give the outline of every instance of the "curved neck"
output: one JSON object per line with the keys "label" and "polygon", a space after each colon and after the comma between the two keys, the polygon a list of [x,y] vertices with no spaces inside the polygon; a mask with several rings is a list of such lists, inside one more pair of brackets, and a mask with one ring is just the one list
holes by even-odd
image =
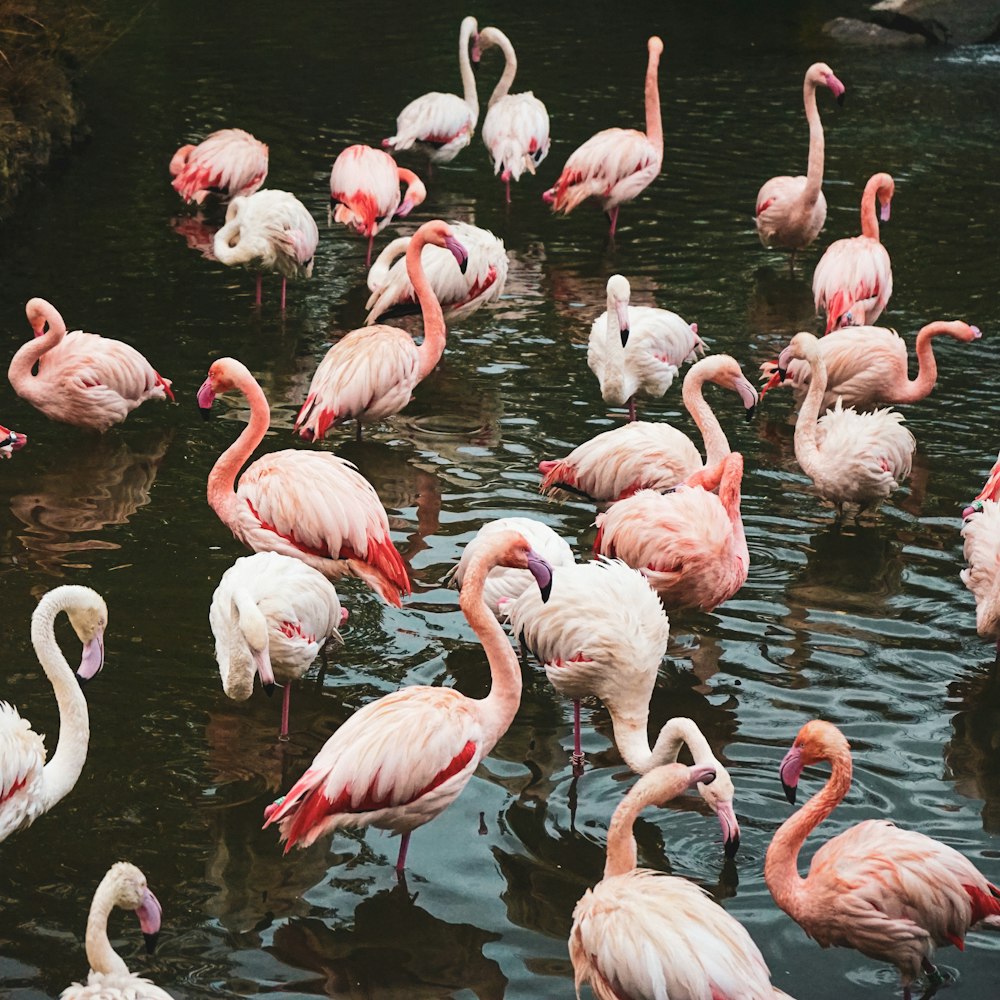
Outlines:
{"label": "curved neck", "polygon": [[517,58],[513,47],[507,36],[497,31],[494,36],[496,44],[503,53],[505,60],[504,70],[489,99],[488,106],[492,107],[498,100],[507,95],[513,83],[517,68]]}
{"label": "curved neck", "polygon": [[[13,356],[8,369],[8,378],[15,391],[23,398],[32,401],[36,395],[36,387],[32,371],[36,362],[39,362],[43,355],[57,346],[66,336],[66,326],[52,324],[47,332],[22,345]],[[48,391],[43,391],[42,396],[49,397]]]}
{"label": "curved neck", "polygon": [[861,204],[861,221],[862,235],[878,241],[880,237],[879,223],[875,205],[880,183],[879,175],[874,175],[867,183],[863,193]]}
{"label": "curved neck", "polygon": [[814,472],[820,468],[821,461],[817,440],[817,425],[821,403],[826,390],[828,378],[826,365],[818,349],[814,349],[806,360],[810,367],[810,380],[809,387],[800,409],[796,422],[794,436],[794,449],[795,455],[802,468],[810,477],[815,478]]}
{"label": "curved neck", "polygon": [[434,290],[427,279],[422,264],[422,251],[427,241],[418,233],[411,238],[406,251],[406,263],[407,273],[421,308],[424,331],[424,338],[418,349],[419,360],[418,380],[424,380],[439,362],[444,350],[446,341],[446,329],[442,310]]}
{"label": "curved neck", "polygon": [[367,281],[369,289],[374,292],[379,290],[387,281],[391,267],[397,258],[403,255],[412,237],[404,236],[395,239],[388,244],[377,257],[370,268]]}
{"label": "curved neck", "polygon": [[610,295],[607,302],[606,317],[605,363],[603,377],[601,384],[602,395],[605,400],[614,400],[627,401],[634,393],[636,388],[634,380],[630,386],[626,386],[626,349],[621,340],[621,325],[614,301]]}
{"label": "curved neck", "polygon": [[824,135],[816,100],[816,84],[807,77],[803,89],[805,112],[809,127],[809,147],[807,173],[807,181],[803,193],[804,200],[808,203],[815,203],[819,196],[822,186],[824,163]]}
{"label": "curved neck", "polygon": [[114,974],[130,976],[129,969],[124,961],[113,949],[108,938],[107,923],[110,914],[114,907],[114,889],[106,879],[98,886],[91,905],[86,930],[86,952],[88,961],[92,970],[105,975]]}
{"label": "curved neck", "polygon": [[717,761],[706,739],[693,720],[686,718],[671,718],[662,728],[654,745],[650,749],[646,728],[648,710],[640,721],[633,719],[621,719],[612,713],[615,743],[625,762],[635,773],[644,774],[661,765],[676,762],[682,746],[687,744],[695,764],[717,765]]}
{"label": "curved neck", "polygon": [[917,377],[913,380],[907,379],[901,393],[897,394],[895,402],[902,403],[914,402],[925,398],[932,390],[936,382],[938,371],[932,344],[932,338],[940,334],[951,333],[951,324],[947,322],[936,322],[926,326],[920,330],[916,338],[915,351],[918,362]]}
{"label": "curved neck", "polygon": [[31,625],[31,638],[38,660],[51,684],[58,704],[60,719],[59,736],[55,752],[43,769],[43,792],[46,810],[58,802],[74,787],[85,763],[90,733],[87,703],[79,684],[56,641],[54,627],[55,618],[66,606],[64,601],[46,595],[33,613]]}
{"label": "curved neck", "polygon": [[705,453],[705,466],[714,465],[721,461],[731,450],[727,437],[717,417],[703,395],[703,386],[706,379],[701,373],[692,368],[684,380],[682,390],[682,399],[686,408],[697,426],[702,436]]}
{"label": "curved neck", "polygon": [[637,863],[637,848],[633,830],[635,819],[645,806],[663,804],[680,794],[689,784],[689,769],[679,767],[676,774],[666,776],[661,773],[640,778],[616,808],[609,825],[607,837],[607,856],[603,878],[624,874],[634,869]]}
{"label": "curved neck", "polygon": [[645,80],[644,94],[645,99],[646,133],[647,138],[658,150],[661,160],[663,153],[663,134],[659,92],[658,87],[658,72],[659,54],[652,50],[649,55]]}
{"label": "curved neck", "polygon": [[479,105],[474,72],[470,61],[469,48],[473,30],[471,26],[467,28],[463,25],[459,41],[459,58],[460,70],[463,88],[463,99],[471,111],[474,125],[478,121]]}

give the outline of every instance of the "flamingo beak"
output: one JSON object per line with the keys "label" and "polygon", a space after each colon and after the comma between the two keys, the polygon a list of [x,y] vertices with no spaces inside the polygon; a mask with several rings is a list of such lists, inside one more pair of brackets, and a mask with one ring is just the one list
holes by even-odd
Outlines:
{"label": "flamingo beak", "polygon": [[81,686],[94,677],[103,668],[104,657],[103,629],[99,627],[92,638],[84,645],[80,666],[75,674]]}
{"label": "flamingo beak", "polygon": [[251,650],[251,655],[257,671],[260,677],[263,690],[270,697],[272,696],[276,685],[272,667],[269,656],[269,650],[266,645],[262,650]]}
{"label": "flamingo beak", "polygon": [[403,200],[397,209],[395,215],[400,218],[408,215],[412,211],[416,204],[409,198],[405,198]]}
{"label": "flamingo beak", "polygon": [[793,359],[791,353],[790,345],[784,349],[779,356],[777,363],[777,372],[780,381],[784,381],[787,375],[788,366]]}
{"label": "flamingo beak", "polygon": [[727,858],[732,858],[736,856],[740,845],[740,828],[731,802],[719,803],[717,812],[722,832],[724,844],[724,852]]}
{"label": "flamingo beak", "polygon": [[786,754],[779,767],[779,775],[785,795],[790,804],[795,805],[798,781],[804,765],[802,759],[800,747],[793,746]]}
{"label": "flamingo beak", "polygon": [[199,389],[197,395],[197,403],[203,419],[207,420],[210,418],[211,410],[216,394],[208,377]]}
{"label": "flamingo beak", "polygon": [[630,335],[628,303],[616,303],[616,313],[620,330],[621,344],[624,349],[626,346]]}
{"label": "flamingo beak", "polygon": [[890,217],[890,202],[887,201],[880,204],[880,221],[884,223],[889,221]]}
{"label": "flamingo beak", "polygon": [[534,551],[530,551],[528,555],[527,567],[538,585],[543,603],[547,603],[551,595],[552,579],[552,566]]}
{"label": "flamingo beak", "polygon": [[454,256],[458,263],[460,271],[464,276],[468,266],[468,253],[464,245],[452,236],[449,235],[445,237],[445,246]]}
{"label": "flamingo beak", "polygon": [[138,918],[145,942],[147,954],[152,954],[155,949],[161,925],[162,907],[153,893],[147,887],[141,904],[135,911]]}
{"label": "flamingo beak", "polygon": [[980,512],[984,509],[982,501],[978,500],[974,500],[971,504],[964,508],[962,516],[964,520],[975,514]]}

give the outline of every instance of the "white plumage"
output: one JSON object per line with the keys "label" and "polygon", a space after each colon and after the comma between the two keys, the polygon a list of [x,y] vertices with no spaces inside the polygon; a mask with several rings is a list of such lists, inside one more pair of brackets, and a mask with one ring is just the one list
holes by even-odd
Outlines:
{"label": "white plumage", "polygon": [[964,541],[964,557],[969,566],[960,573],[963,582],[975,597],[977,631],[982,637],[1000,642],[1000,506],[996,499],[1000,477],[1000,455],[983,490],[977,498],[964,512],[964,521],[961,533]]}

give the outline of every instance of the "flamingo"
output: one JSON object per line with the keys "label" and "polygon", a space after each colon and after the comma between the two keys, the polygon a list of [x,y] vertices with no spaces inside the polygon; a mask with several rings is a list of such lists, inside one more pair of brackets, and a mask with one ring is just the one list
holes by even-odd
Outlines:
{"label": "flamingo", "polygon": [[423,270],[422,249],[428,243],[444,248],[453,255],[460,268],[466,264],[469,255],[446,223],[436,220],[423,224],[412,237],[406,252],[407,272],[421,307],[425,338],[418,348],[409,334],[399,328],[380,325],[353,330],[331,347],[313,375],[306,399],[296,418],[294,428],[306,440],[321,441],[329,428],[339,422],[356,419],[359,440],[363,423],[371,423],[402,410],[410,401],[414,387],[431,373],[443,354],[447,334],[441,307]]}
{"label": "flamingo", "polygon": [[841,517],[845,502],[859,505],[858,515],[869,506],[875,508],[895,490],[910,473],[916,442],[909,430],[903,426],[904,416],[890,408],[877,409],[868,413],[859,413],[837,400],[835,407],[819,418],[819,410],[828,382],[826,366],[816,336],[800,331],[782,352],[778,361],[779,371],[786,371],[793,358],[805,361],[811,369],[808,390],[796,420],[794,442],[796,458],[803,470],[813,481],[819,494],[834,503]]}
{"label": "flamingo", "polygon": [[759,1000],[788,997],[771,985],[768,967],[748,932],[701,888],[684,879],[637,866],[637,847],[632,827],[641,810],[650,805],[664,805],[690,787],[711,788],[719,772],[710,764],[683,765],[671,762],[651,770],[636,783],[616,808],[607,831],[607,858],[602,881],[586,891],[575,907],[569,940],[577,997],[583,984],[588,983],[597,1000]]}
{"label": "flamingo", "polygon": [[225,201],[241,196],[251,195],[261,187],[268,173],[268,147],[244,130],[232,128],[213,132],[197,145],[183,145],[174,155],[169,166],[173,187],[186,203],[202,204],[209,195],[214,195]]}
{"label": "flamingo", "polygon": [[826,313],[826,334],[840,327],[872,325],[884,310],[892,293],[892,274],[889,254],[879,239],[879,221],[875,211],[876,196],[880,204],[881,222],[889,221],[890,205],[894,192],[894,180],[889,174],[882,172],[873,175],[866,184],[861,203],[862,236],[836,241],[827,248],[815,269],[812,286],[816,309]]}
{"label": "flamingo", "polygon": [[[330,177],[331,200],[336,206],[333,218],[368,238],[366,266],[370,266],[374,237],[395,217],[404,217],[426,199],[426,188],[414,172],[398,167],[390,155],[379,149],[359,144],[348,147],[339,154],[333,165]],[[401,202],[400,182],[407,185],[406,193]]]}
{"label": "flamingo", "polygon": [[494,175],[499,174],[505,183],[507,204],[511,201],[510,180],[518,181],[525,170],[534,175],[537,167],[550,151],[549,118],[545,105],[529,91],[518,94],[508,94],[517,70],[517,58],[509,38],[499,28],[487,27],[479,35],[480,46],[484,50],[494,46],[499,47],[505,58],[505,69],[490,98],[482,129],[482,136],[494,165]]}
{"label": "flamingo", "polygon": [[[932,338],[944,334],[966,344],[982,337],[980,329],[960,321],[936,321],[924,326],[917,334],[915,344],[918,370],[916,379],[908,379],[908,359],[905,341],[893,330],[875,326],[846,328],[833,331],[818,341],[818,349],[827,369],[827,386],[820,405],[824,411],[834,404],[839,396],[845,406],[852,406],[859,410],[872,408],[878,404],[906,404],[918,401],[928,396],[937,382],[937,364],[932,345]],[[797,403],[801,403],[809,387],[811,368],[805,361],[791,360],[783,377],[779,374],[777,362],[766,362],[761,365],[762,380],[766,380],[760,395],[777,386],[790,385],[794,391]]]}
{"label": "flamingo", "polygon": [[[58,744],[54,756],[47,762],[43,740],[9,703],[0,701],[0,843],[14,832],[30,825],[67,795],[76,784],[86,759],[90,732],[87,704],[80,684],[93,677],[103,666],[104,652],[103,637],[108,617],[105,602],[95,591],[79,585],[63,585],[45,594],[31,616],[31,638],[39,662],[52,686],[59,709],[60,721]],[[53,623],[61,611],[66,611],[72,626],[83,645],[81,662],[75,677],[56,641]]]}
{"label": "flamingo", "polygon": [[13,452],[23,447],[27,444],[27,436],[23,434],[0,425],[0,458],[8,458],[12,457]]}
{"label": "flamingo", "polygon": [[482,597],[489,570],[499,565],[530,571],[544,595],[552,584],[552,569],[517,532],[502,532],[485,542],[468,568],[460,598],[461,609],[482,644],[488,658],[492,680],[490,693],[483,699],[470,698],[448,687],[410,686],[396,691],[362,707],[329,738],[305,773],[287,794],[266,808],[264,828],[277,823],[287,852],[294,846],[306,847],[325,833],[344,827],[388,829],[403,835],[395,870],[402,876],[411,832],[439,815],[458,797],[477,767],[511,725],[520,703],[521,677],[517,659],[504,632]]}
{"label": "flamingo", "polygon": [[281,309],[285,310],[287,278],[308,278],[312,275],[315,253],[319,237],[317,225],[307,208],[289,192],[277,190],[260,190],[249,196],[234,197],[227,210],[226,222],[215,235],[213,245],[216,258],[226,266],[242,266],[257,272],[255,304],[259,306],[262,300],[262,274],[264,270],[282,274]]}
{"label": "flamingo", "polygon": [[320,571],[297,559],[271,551],[240,558],[224,573],[212,599],[209,617],[216,644],[216,657],[226,695],[239,702],[251,697],[255,672],[259,674],[265,692],[272,695],[276,678],[284,684],[279,740],[287,740],[291,683],[303,676],[330,639],[342,645],[339,629],[349,614],[342,608],[335,587]]}
{"label": "flamingo", "polygon": [[[424,271],[446,319],[455,320],[469,316],[483,306],[498,300],[503,292],[507,277],[509,262],[503,241],[487,230],[462,222],[448,222],[453,234],[467,251],[468,260],[464,269],[446,249],[428,243],[421,256]],[[365,323],[370,326],[380,318],[393,318],[421,311],[407,272],[405,260],[392,263],[407,250],[412,237],[400,237],[388,244],[376,259],[368,274],[367,283],[372,294],[365,305],[369,311]]]}
{"label": "flamingo", "polygon": [[765,247],[792,250],[792,264],[796,251],[806,247],[814,241],[825,223],[827,208],[822,189],[824,158],[824,135],[816,103],[816,87],[827,86],[839,103],[843,103],[845,87],[826,63],[813,63],[805,73],[803,95],[810,136],[807,176],[780,176],[769,179],[761,188],[756,199],[755,219],[758,236]]}
{"label": "flamingo", "polygon": [[[8,369],[8,378],[16,393],[53,420],[103,432],[126,419],[129,413],[147,400],[173,398],[170,380],[161,377],[136,349],[120,341],[81,331],[67,332],[62,316],[48,301],[36,297],[28,301],[25,310],[35,338],[21,346],[13,356]],[[33,376],[32,371],[37,362],[38,372]]]}
{"label": "flamingo", "polygon": [[223,522],[249,548],[258,552],[272,551],[298,558],[333,580],[349,574],[364,581],[390,604],[401,606],[400,593],[411,593],[405,564],[391,541],[387,516],[373,487],[351,463],[329,453],[283,450],[262,456],[244,471],[234,489],[236,474],[265,436],[271,418],[267,401],[257,381],[242,363],[229,357],[215,360],[197,396],[202,413],[209,411],[217,394],[233,389],[243,392],[251,409],[250,421],[235,442],[219,457],[208,477],[207,500]]}
{"label": "flamingo", "polygon": [[563,459],[543,461],[538,466],[543,475],[540,491],[550,495],[557,490],[564,490],[601,503],[623,499],[642,489],[666,490],[672,488],[706,465],[717,465],[732,449],[717,417],[702,395],[705,382],[712,382],[737,393],[745,406],[748,421],[752,416],[758,399],[757,391],[743,374],[738,362],[730,356],[720,354],[703,358],[691,366],[683,382],[683,401],[701,433],[706,456],[703,461],[696,446],[687,435],[669,424],[638,421],[604,432],[579,446]]}
{"label": "flamingo", "polygon": [[646,133],[631,129],[611,128],[603,130],[587,140],[570,155],[555,186],[543,194],[543,200],[550,204],[553,211],[568,213],[589,197],[597,198],[610,220],[610,238],[614,239],[620,204],[633,199],[649,185],[660,172],[663,156],[663,137],[658,86],[658,67],[663,45],[660,37],[652,36],[647,41],[648,59],[645,81],[645,99]]}
{"label": "flamingo", "polygon": [[997,654],[1000,659],[1000,502],[1000,454],[982,490],[976,498],[963,512],[963,526],[961,532],[964,542],[964,557],[969,566],[960,573],[963,583],[975,596],[977,631],[979,636],[997,641]]}
{"label": "flamingo", "polygon": [[798,875],[798,854],[808,835],[839,806],[851,785],[852,761],[848,742],[836,726],[816,719],[803,726],[781,763],[779,773],[787,798],[794,804],[799,777],[804,767],[826,759],[833,770],[823,789],[783,823],[768,846],[765,859],[765,881],[776,903],[822,946],[853,947],[869,957],[894,964],[901,974],[904,1000],[911,1000],[911,985],[923,970],[936,983],[941,980],[931,961],[935,947],[951,943],[962,949],[966,932],[976,924],[1000,930],[1000,892],[958,851],[925,835],[900,829],[887,820],[864,820],[828,841],[815,853],[805,880]]}
{"label": "flamingo", "polygon": [[148,980],[130,972],[124,960],[114,951],[107,934],[107,924],[110,913],[115,907],[134,911],[138,918],[148,953],[153,953],[161,924],[162,908],[156,897],[148,887],[146,877],[139,868],[128,862],[117,862],[107,872],[95,892],[88,917],[86,936],[86,952],[90,970],[86,985],[74,983],[60,994],[60,1000],[172,1000],[171,996]]}
{"label": "flamingo", "polygon": [[717,464],[694,473],[672,493],[662,494],[644,489],[615,504],[597,518],[598,531],[594,551],[621,559],[644,575],[669,611],[692,608],[710,611],[736,594],[748,579],[749,555],[740,508],[743,456],[733,451]]}
{"label": "flamingo", "polygon": [[459,63],[463,89],[463,97],[448,93],[428,92],[407,104],[396,118],[396,134],[383,140],[383,146],[398,151],[409,149],[415,145],[429,157],[430,163],[447,163],[454,159],[460,151],[470,143],[478,120],[479,108],[475,78],[470,61],[470,44],[473,59],[478,62],[479,58],[478,24],[476,18],[467,15],[461,22],[459,40]]}
{"label": "flamingo", "polygon": [[697,325],[688,323],[675,313],[667,310],[629,305],[631,290],[626,277],[615,274],[607,282],[607,309],[592,324],[588,345],[588,365],[597,377],[604,402],[616,406],[628,405],[630,421],[636,419],[635,395],[640,394],[658,399],[668,390],[682,363],[695,360],[706,348],[697,333]]}

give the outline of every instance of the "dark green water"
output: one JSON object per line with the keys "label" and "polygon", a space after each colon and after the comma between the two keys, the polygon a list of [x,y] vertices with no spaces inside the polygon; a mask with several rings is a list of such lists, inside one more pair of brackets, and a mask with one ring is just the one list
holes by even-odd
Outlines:
{"label": "dark green water", "polygon": [[[593,509],[540,500],[536,464],[621,421],[605,409],[585,360],[585,338],[611,272],[629,276],[638,303],[674,308],[752,374],[796,329],[817,329],[808,284],[822,245],[856,231],[861,186],[876,169],[892,172],[898,189],[883,237],[894,261],[895,293],[883,321],[908,335],[933,318],[962,318],[985,331],[979,344],[941,346],[939,388],[905,415],[919,443],[912,482],[877,517],[839,528],[794,463],[788,400],[771,397],[752,426],[728,393],[718,403],[724,425],[747,458],[743,508],[752,560],[748,585],[715,614],[678,617],[651,711],[651,726],[683,713],[696,719],[732,770],[744,840],[736,863],[723,864],[717,826],[690,801],[639,822],[640,861],[705,883],[753,933],[779,986],[801,1000],[898,996],[895,971],[847,950],[823,952],[770,901],[761,870],[768,839],[788,813],[775,768],[802,723],[818,715],[840,724],[855,748],[855,787],[816,842],[866,817],[883,816],[951,843],[1000,881],[1000,704],[990,648],[975,636],[973,601],[961,584],[960,508],[979,488],[997,450],[1000,185],[995,174],[1000,50],[853,52],[824,44],[818,25],[845,8],[831,3],[634,3],[612,16],[606,4],[536,5],[529,13],[454,6],[155,3],[93,67],[86,86],[93,137],[27,195],[0,231],[0,323],[6,358],[29,336],[22,305],[33,294],[52,299],[70,324],[134,343],[175,383],[178,407],[147,405],[101,440],[47,421],[3,388],[0,420],[30,435],[30,446],[0,467],[0,582],[7,668],[0,689],[55,746],[56,707],[27,640],[35,598],[60,582],[87,582],[108,599],[107,669],[88,690],[93,737],[79,785],[52,813],[0,845],[0,994],[21,1000],[52,996],[87,972],[82,938],[92,891],[111,862],[126,857],[142,867],[165,909],[159,952],[147,960],[132,916],[118,914],[111,935],[130,965],[176,996],[523,997],[573,995],[566,941],[575,900],[601,876],[607,819],[632,780],[611,743],[608,715],[596,704],[584,710],[588,773],[574,784],[567,762],[572,713],[538,673],[527,681],[520,715],[460,799],[411,843],[408,895],[394,888],[395,839],[346,832],[285,858],[260,816],[351,711],[404,683],[452,684],[478,697],[489,683],[485,659],[443,578],[482,521],[514,512],[541,517],[588,555]],[[214,357],[236,355],[257,374],[271,400],[275,425],[263,448],[289,447],[291,423],[314,367],[333,338],[363,321],[363,242],[325,226],[329,167],[343,145],[387,136],[402,105],[426,89],[457,90],[457,23],[468,12],[507,31],[521,58],[516,90],[530,88],[549,105],[554,146],[537,179],[523,179],[508,210],[478,135],[450,168],[435,170],[427,203],[377,244],[434,216],[475,222],[505,238],[512,268],[504,300],[452,328],[445,358],[408,410],[356,445],[343,433],[324,444],[356,462],[380,493],[414,578],[416,595],[397,611],[351,580],[338,587],[351,616],[344,649],[320,689],[307,683],[295,700],[291,743],[274,742],[279,706],[260,697],[238,706],[222,695],[206,616],[218,577],[243,552],[204,502],[207,471],[246,417],[238,397],[222,399],[215,423],[200,422],[193,397]],[[279,316],[273,280],[255,313],[252,278],[203,260],[174,229],[189,217],[169,186],[166,166],[176,146],[220,126],[244,126],[271,145],[270,186],[295,191],[322,224],[315,278],[291,289],[288,314]],[[574,147],[600,127],[641,124],[645,38],[663,35],[664,173],[638,201],[623,207],[614,246],[595,206],[556,220],[539,198]],[[815,59],[827,60],[847,86],[848,106],[837,110],[825,94],[827,228],[794,275],[759,246],[750,218],[758,186],[771,175],[803,171],[808,143],[801,104],[801,75]],[[999,995],[998,941],[980,933],[939,957],[960,982],[947,995],[978,1000]],[[676,389],[643,413],[691,429]],[[483,104],[500,68],[491,57],[480,71]],[[818,789],[822,775],[808,773],[802,791]]]}

